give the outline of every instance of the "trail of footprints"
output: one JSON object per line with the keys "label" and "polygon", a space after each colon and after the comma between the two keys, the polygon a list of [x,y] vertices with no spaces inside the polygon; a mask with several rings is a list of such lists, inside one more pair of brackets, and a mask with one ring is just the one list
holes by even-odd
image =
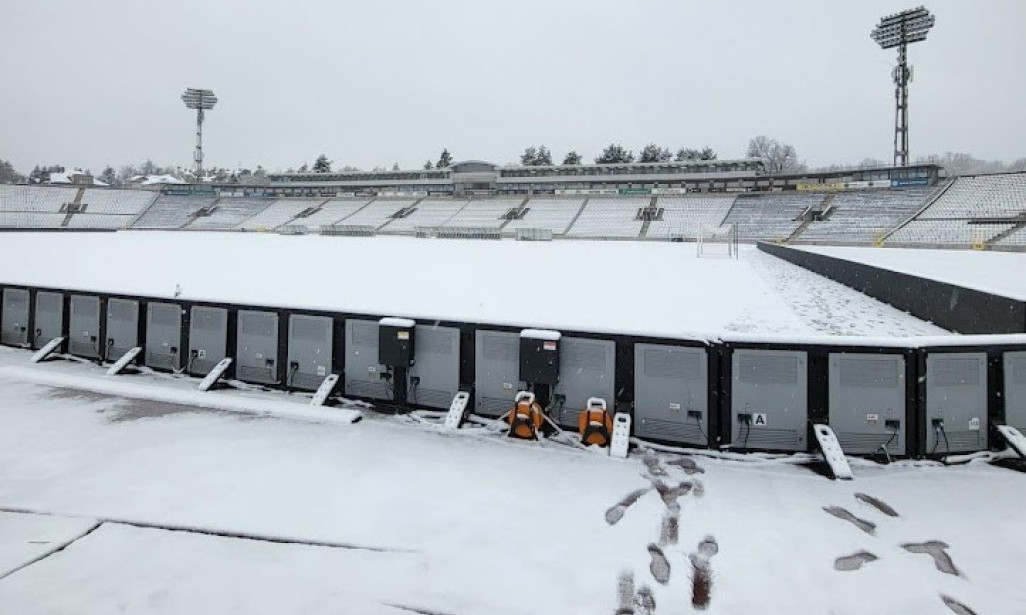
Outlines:
{"label": "trail of footprints", "polygon": [[[947,550],[950,546],[942,541],[933,540],[920,543],[902,543],[901,548],[910,553],[931,555],[936,569],[940,572],[957,576],[962,576],[961,572],[955,565]],[[834,562],[834,569],[845,572],[859,570],[865,565],[880,559],[869,551],[861,550],[854,553],[836,558]],[[822,508],[826,513],[850,523],[871,536],[875,535],[876,524],[870,521],[856,516],[843,507],[829,506]],[[878,498],[862,493],[855,493],[854,498],[870,506],[880,513],[893,518],[900,517],[896,510]],[[972,609],[952,597],[941,594],[942,602],[956,615],[976,615]]]}
{"label": "trail of footprints", "polygon": [[[673,569],[665,549],[678,544],[681,507],[679,499],[686,496],[704,497],[704,485],[698,478],[691,478],[674,482],[670,481],[670,474],[659,458],[649,452],[643,459],[650,486],[630,492],[605,512],[605,520],[609,526],[616,525],[624,516],[627,510],[646,494],[654,491],[659,497],[665,508],[660,525],[658,542],[650,543],[647,547],[650,559],[649,572],[653,580],[664,586],[669,583]],[[692,594],[689,599],[695,609],[706,609],[711,601],[712,579],[710,560],[718,551],[718,544],[712,536],[706,536],[688,557],[691,567]],[[633,573],[625,570],[618,579],[618,604],[617,615],[650,615],[655,613],[656,605],[655,596],[650,586],[642,585],[636,589]],[[665,463],[690,477],[705,472],[693,459],[682,457]]]}

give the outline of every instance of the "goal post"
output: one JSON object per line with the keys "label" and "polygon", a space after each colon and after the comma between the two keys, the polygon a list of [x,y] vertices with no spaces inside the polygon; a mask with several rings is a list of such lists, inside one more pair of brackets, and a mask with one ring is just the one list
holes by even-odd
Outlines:
{"label": "goal post", "polygon": [[729,224],[716,227],[706,226],[699,228],[696,238],[696,257],[715,257],[738,258],[738,229],[735,224]]}

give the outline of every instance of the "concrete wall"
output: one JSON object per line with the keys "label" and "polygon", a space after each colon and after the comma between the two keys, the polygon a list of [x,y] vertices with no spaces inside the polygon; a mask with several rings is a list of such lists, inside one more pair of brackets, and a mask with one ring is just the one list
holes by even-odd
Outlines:
{"label": "concrete wall", "polygon": [[1026,332],[1026,302],[997,295],[838,258],[773,244],[758,243],[759,249],[840,283],[946,329],[964,334],[1001,334]]}

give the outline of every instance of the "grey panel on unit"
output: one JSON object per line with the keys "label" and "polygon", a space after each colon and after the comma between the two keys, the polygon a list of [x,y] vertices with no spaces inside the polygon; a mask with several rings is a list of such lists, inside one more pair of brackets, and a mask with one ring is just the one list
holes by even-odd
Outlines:
{"label": "grey panel on unit", "polygon": [[889,454],[905,455],[906,415],[906,400],[905,361],[904,356],[893,354],[831,353],[829,357],[829,423],[835,433],[842,448],[846,453],[869,454],[885,451]]}
{"label": "grey panel on unit", "polygon": [[23,346],[29,344],[29,291],[24,289],[7,288],[2,291],[2,313],[0,313],[0,323],[2,327],[0,331],[0,343],[8,345],[16,345]]}
{"label": "grey panel on unit", "polygon": [[478,330],[475,335],[475,413],[479,415],[497,417],[513,408],[514,397],[521,387],[519,380],[519,333],[513,332]]}
{"label": "grey panel on unit", "polygon": [[1026,434],[1026,351],[1004,352],[1004,376],[1005,390],[1004,394],[1005,412],[1005,423],[1015,427],[1020,431]]}
{"label": "grey panel on unit", "polygon": [[182,308],[176,304],[171,303],[149,302],[147,306],[147,320],[144,363],[150,367],[168,369],[179,369],[181,365]]}
{"label": "grey panel on unit", "polygon": [[224,308],[201,306],[192,306],[190,315],[188,371],[193,374],[206,374],[220,361],[226,357],[228,336],[228,311]]}
{"label": "grey panel on unit", "polygon": [[635,345],[635,387],[634,430],[637,437],[657,439],[704,446],[708,444],[708,357],[705,349],[641,343]]}
{"label": "grey panel on unit", "polygon": [[332,365],[333,319],[327,316],[293,315],[289,317],[288,336],[288,386],[309,390],[316,390],[327,375],[331,373]]}
{"label": "grey panel on unit", "polygon": [[972,353],[929,353],[926,360],[926,452],[940,454],[977,451],[986,448],[988,424],[987,407],[987,361],[985,352]]}
{"label": "grey panel on unit", "polygon": [[107,317],[106,340],[104,357],[108,360],[116,360],[132,348],[138,346],[139,305],[138,301],[125,299],[112,298],[107,301]]}
{"label": "grey panel on unit", "polygon": [[559,418],[560,426],[576,429],[578,417],[585,408],[589,397],[595,397],[604,399],[610,412],[614,411],[615,391],[615,345],[614,341],[581,338],[563,337],[561,341],[560,372],[560,380],[554,388],[556,394],[565,396],[564,405]]}
{"label": "grey panel on unit", "polygon": [[247,310],[240,310],[238,314],[237,333],[236,373],[238,378],[244,381],[267,384],[277,384],[278,350],[278,314],[271,312]]}
{"label": "grey panel on unit", "polygon": [[101,345],[100,338],[100,299],[94,296],[78,295],[71,295],[70,300],[69,331],[69,352],[74,355],[89,358],[99,358]]}
{"label": "grey panel on unit", "polygon": [[805,352],[773,350],[735,349],[732,354],[731,425],[732,446],[737,449],[752,448],[781,451],[802,451],[807,449],[806,437],[808,418],[807,395],[807,358]]}
{"label": "grey panel on unit", "polygon": [[409,371],[408,401],[417,405],[438,408],[448,408],[459,389],[460,343],[460,333],[458,328],[427,325],[417,325],[414,332],[415,338],[414,350],[415,362]]}
{"label": "grey panel on unit", "polygon": [[40,348],[52,340],[63,335],[64,324],[63,296],[60,292],[44,291],[38,291],[36,295],[35,314],[35,330],[33,334],[33,348]]}
{"label": "grey panel on unit", "polygon": [[390,387],[387,381],[381,378],[386,368],[378,363],[378,323],[374,321],[350,319],[346,321],[345,338],[345,393],[355,396],[384,400],[391,399]]}

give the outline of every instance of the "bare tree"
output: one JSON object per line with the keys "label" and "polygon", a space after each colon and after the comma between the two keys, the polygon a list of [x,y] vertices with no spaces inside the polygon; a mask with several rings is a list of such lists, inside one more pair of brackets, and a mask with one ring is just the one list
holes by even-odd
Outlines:
{"label": "bare tree", "polygon": [[793,145],[783,143],[775,139],[774,140],[762,135],[750,139],[746,155],[751,158],[764,158],[767,171],[771,173],[799,173],[807,170],[807,166],[798,159],[797,153]]}

